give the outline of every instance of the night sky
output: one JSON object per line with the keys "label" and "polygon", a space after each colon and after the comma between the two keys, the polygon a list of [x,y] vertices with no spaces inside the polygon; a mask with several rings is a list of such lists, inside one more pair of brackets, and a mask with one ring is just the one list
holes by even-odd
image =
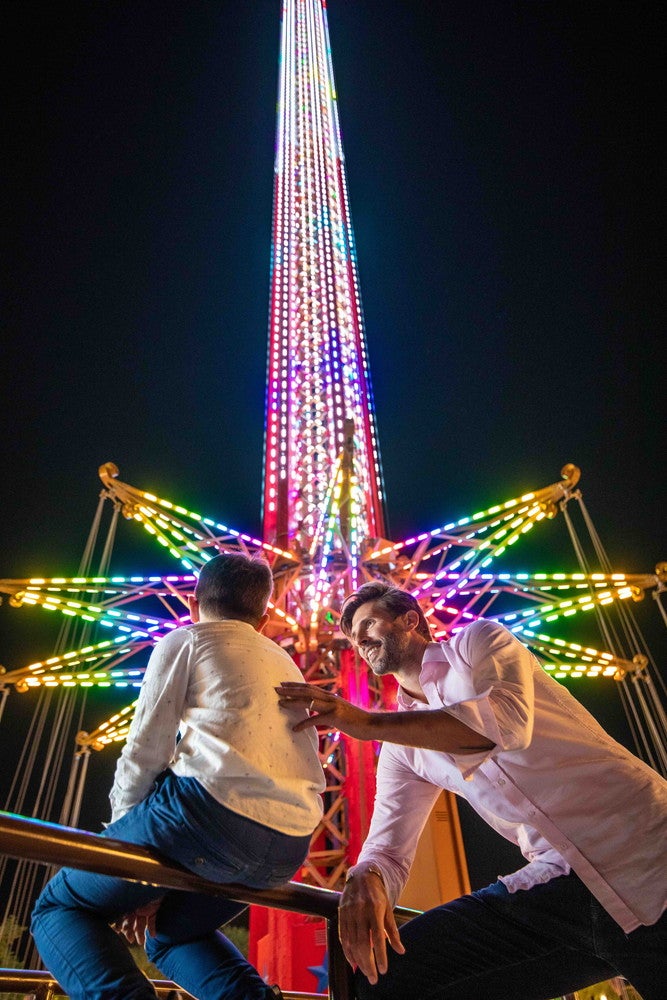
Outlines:
{"label": "night sky", "polygon": [[[661,166],[663,4],[505,2],[484,0],[430,3],[330,0],[329,22],[392,535],[398,539],[557,480],[566,461],[582,466],[581,492],[616,569],[649,572],[667,555],[664,508],[664,376],[660,348],[664,318]],[[274,141],[280,6],[279,0],[23,3],[3,4],[4,59],[10,86],[3,131],[8,246],[3,266],[4,388],[0,403],[4,503],[0,526],[0,577],[75,574],[99,496],[98,465],[111,459],[120,467],[121,479],[247,530],[259,531]],[[0,607],[0,662],[12,669],[51,651],[40,619]],[[514,551],[506,569],[578,569],[561,517]],[[114,570],[141,573],[165,567],[137,529],[122,523]],[[580,685],[623,740],[615,691]],[[651,632],[658,615],[649,596],[637,611]],[[20,695],[11,694],[2,731],[5,735]]]}

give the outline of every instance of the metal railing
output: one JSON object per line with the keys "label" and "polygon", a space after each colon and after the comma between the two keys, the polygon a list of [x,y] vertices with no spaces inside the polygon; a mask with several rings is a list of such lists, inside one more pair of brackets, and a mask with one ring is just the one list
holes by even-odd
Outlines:
{"label": "metal railing", "polygon": [[[18,993],[35,1000],[55,1000],[66,995],[55,979],[47,972],[34,970],[10,969],[0,969],[0,996],[6,993]],[[190,995],[180,990],[173,982],[165,981],[151,981],[157,996],[171,1000],[186,1000]],[[285,994],[285,1000],[310,1000],[311,995],[289,994]],[[318,1000],[317,995],[312,996]]]}
{"label": "metal railing", "polygon": [[[26,1000],[56,1000],[66,996],[57,982],[48,972],[29,970],[0,969],[0,996],[7,992],[24,994]],[[167,1000],[191,1000],[191,995],[181,989],[173,982],[151,980],[152,985],[158,997]],[[326,1000],[326,994],[319,994],[287,991],[283,990],[284,1000]]]}
{"label": "metal railing", "polygon": [[[338,907],[341,893],[295,882],[274,889],[258,890],[240,885],[214,883],[192,873],[147,848],[106,837],[0,811],[0,854],[51,865],[66,866],[168,888],[199,892],[326,919],[329,962],[329,1000],[354,1000],[352,972],[345,959],[338,937]],[[28,988],[42,1000],[57,995],[56,984],[47,973],[0,969],[0,991],[24,989],[19,983],[30,981],[37,986]],[[416,915],[418,911],[398,907],[395,911],[397,922],[402,923]],[[158,995],[165,995],[178,987],[171,983],[157,983]],[[285,993],[286,998],[304,998],[318,994]],[[13,985],[4,987],[8,976]]]}

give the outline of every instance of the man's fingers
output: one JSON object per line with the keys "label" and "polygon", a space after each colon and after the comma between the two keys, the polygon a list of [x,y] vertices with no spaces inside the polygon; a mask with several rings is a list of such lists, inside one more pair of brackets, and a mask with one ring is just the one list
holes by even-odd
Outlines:
{"label": "man's fingers", "polygon": [[335,725],[335,716],[332,711],[324,710],[320,710],[316,714],[312,714],[293,726],[292,729],[295,732],[299,732],[310,727],[321,725]]}
{"label": "man's fingers", "polygon": [[339,932],[342,948],[347,961],[354,968],[359,968],[372,985],[378,982],[378,973],[373,950],[371,946],[371,928],[367,925],[361,926],[359,922],[347,923],[341,920]]}
{"label": "man's fingers", "polygon": [[147,932],[151,937],[156,935],[156,920],[162,897],[160,897],[138,908],[134,911],[121,917],[111,925],[115,931],[125,937],[129,944],[134,944],[144,947],[145,939]]}
{"label": "man's fingers", "polygon": [[329,724],[330,718],[335,718],[336,706],[336,697],[311,685],[294,682],[283,682],[280,686],[276,686],[275,690],[279,697],[279,705],[286,708],[295,705],[304,705],[308,710],[309,716],[295,724],[292,728],[294,732],[300,732],[314,726]]}
{"label": "man's fingers", "polygon": [[317,688],[305,683],[293,682],[280,682],[282,683],[274,688],[279,694],[283,694],[293,700],[303,700],[307,701],[319,693],[321,689]]}
{"label": "man's fingers", "polygon": [[398,928],[391,910],[388,910],[385,919],[385,923],[386,935],[390,945],[395,952],[399,954],[405,954],[405,948],[401,940]]}
{"label": "man's fingers", "polygon": [[348,961],[352,964],[358,965],[365,975],[375,974],[377,959],[384,953],[386,959],[385,937],[381,916],[369,907],[358,908],[342,905],[339,910],[339,937]]}
{"label": "man's fingers", "polygon": [[345,887],[339,909],[339,934],[344,953],[349,963],[359,968],[371,984],[376,984],[380,975],[386,973],[388,968],[387,939],[395,950],[402,952],[403,948],[384,887],[375,872],[356,874]]}
{"label": "man's fingers", "polygon": [[310,717],[296,724],[292,728],[292,732],[300,732],[310,727],[314,727],[321,723],[321,716],[310,716]]}
{"label": "man's fingers", "polygon": [[386,942],[387,939],[384,930],[374,927],[371,938],[375,964],[379,973],[382,974],[386,973],[388,966]]}
{"label": "man's fingers", "polygon": [[134,926],[134,921],[131,915],[126,915],[111,925],[115,931],[126,939],[129,944],[139,943],[136,940]]}
{"label": "man's fingers", "polygon": [[332,704],[339,700],[337,696],[316,686],[294,682],[282,682],[279,686],[275,686],[274,689],[279,696],[280,703],[301,702],[308,704],[314,702],[318,704]]}

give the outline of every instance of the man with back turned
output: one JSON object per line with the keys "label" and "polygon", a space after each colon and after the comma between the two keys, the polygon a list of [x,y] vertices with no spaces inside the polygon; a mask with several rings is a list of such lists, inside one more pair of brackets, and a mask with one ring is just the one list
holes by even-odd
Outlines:
{"label": "man with back turned", "polygon": [[[290,719],[277,705],[273,688],[282,681],[300,679],[301,673],[283,649],[262,635],[272,585],[271,569],[265,562],[237,553],[218,555],[202,568],[190,606],[192,624],[175,629],[158,642],[149,660],[127,743],[119,761],[111,794],[112,821],[105,835],[151,847],[197,874],[217,882],[266,888],[287,882],[302,864],[322,812],[320,793],[325,786],[314,732],[294,732],[293,726],[307,715],[303,707],[293,706]],[[243,909],[243,904],[212,896],[163,889],[86,872],[63,868],[45,888],[33,912],[32,931],[45,964],[73,1000],[150,1000],[156,996],[152,985],[136,967],[123,939],[110,926],[124,921],[144,938],[147,954],[163,974],[202,1000],[266,1000],[282,995],[267,984],[218,928]]]}

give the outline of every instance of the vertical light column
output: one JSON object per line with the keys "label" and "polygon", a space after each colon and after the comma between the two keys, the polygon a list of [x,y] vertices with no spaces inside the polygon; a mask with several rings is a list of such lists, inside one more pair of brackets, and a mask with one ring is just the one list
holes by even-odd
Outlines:
{"label": "vertical light column", "polygon": [[356,540],[379,537],[384,533],[382,480],[352,226],[350,218],[325,4],[320,0],[286,0],[283,7],[275,171],[264,478],[264,536],[296,551],[309,552],[316,538],[336,467],[346,443],[346,421],[354,421],[354,462],[360,500],[355,519]]}

